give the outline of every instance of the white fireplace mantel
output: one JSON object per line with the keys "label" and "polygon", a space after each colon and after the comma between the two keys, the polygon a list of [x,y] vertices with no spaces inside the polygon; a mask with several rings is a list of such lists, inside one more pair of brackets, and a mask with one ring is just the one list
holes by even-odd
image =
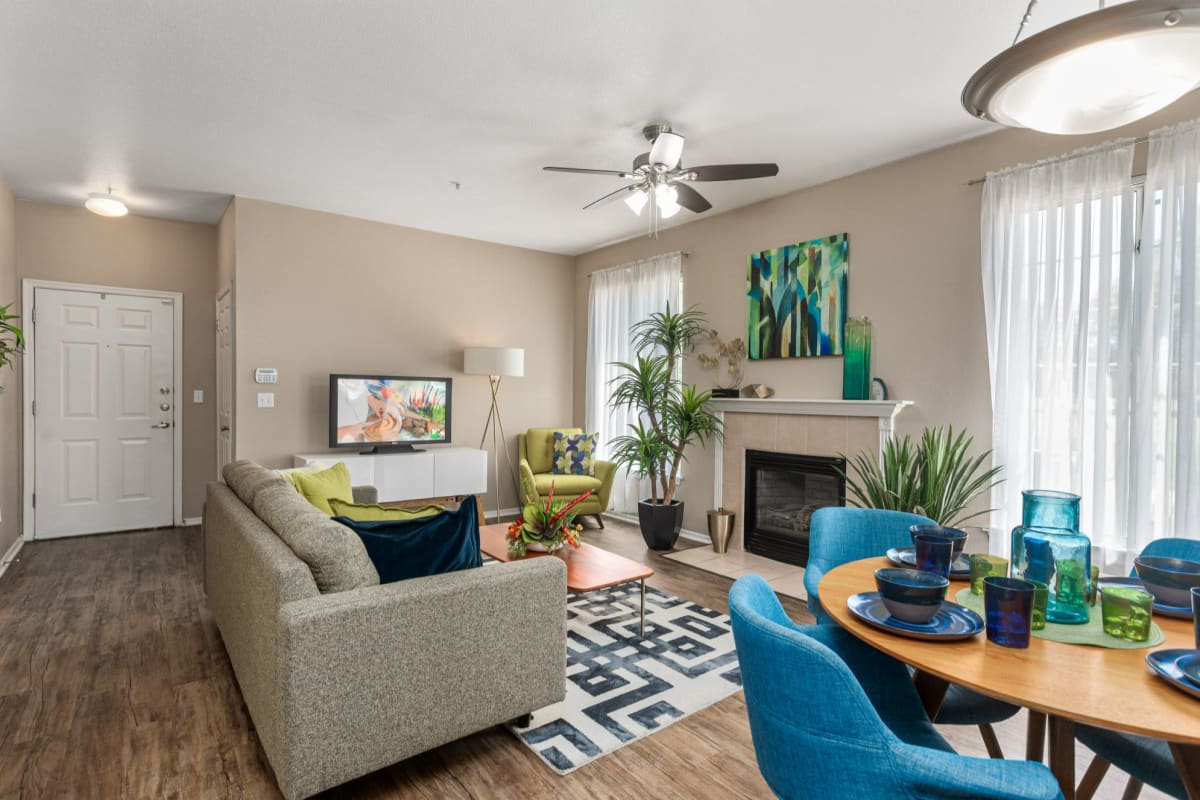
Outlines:
{"label": "white fireplace mantel", "polygon": [[886,420],[890,429],[897,414],[906,407],[913,405],[912,401],[896,400],[853,400],[777,398],[714,398],[709,403],[709,407],[716,412],[752,413],[860,417],[873,417]]}

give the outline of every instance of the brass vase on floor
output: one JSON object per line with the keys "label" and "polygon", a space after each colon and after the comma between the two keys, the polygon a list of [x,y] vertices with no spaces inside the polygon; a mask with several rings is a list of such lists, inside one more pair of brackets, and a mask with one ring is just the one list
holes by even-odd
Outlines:
{"label": "brass vase on floor", "polygon": [[714,552],[719,553],[725,553],[732,533],[735,516],[734,512],[721,508],[708,511],[708,529]]}

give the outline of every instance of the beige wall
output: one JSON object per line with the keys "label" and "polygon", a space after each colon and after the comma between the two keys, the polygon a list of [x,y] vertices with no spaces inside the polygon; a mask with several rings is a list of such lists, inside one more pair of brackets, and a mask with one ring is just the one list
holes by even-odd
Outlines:
{"label": "beige wall", "polygon": [[[486,378],[461,373],[464,346],[518,346],[526,349],[526,377],[505,380],[501,395],[502,416],[515,460],[515,434],[529,427],[571,423],[572,406],[572,294],[574,283],[572,258],[252,200],[236,199],[237,455],[274,467],[289,466],[294,453],[327,451],[328,373],[349,372],[451,376],[453,380],[452,438],[455,445],[477,447],[491,400]],[[252,381],[256,367],[277,367],[280,381],[272,387],[260,387]],[[256,396],[260,388],[275,391],[276,408],[257,409]],[[502,506],[516,505],[509,479],[501,473]]]}
{"label": "beige wall", "polygon": [[[0,373],[0,384],[5,390],[0,396],[0,559],[19,537],[22,506],[20,496],[20,448],[21,428],[19,367]],[[15,203],[13,195],[4,178],[0,174],[0,305],[15,303],[19,307],[19,294],[16,265],[15,242]]]}
{"label": "beige wall", "polygon": [[[205,483],[215,476],[215,356],[214,279],[217,257],[216,226],[130,216],[118,219],[104,219],[79,207],[18,201],[16,205],[17,234],[17,268],[19,277],[184,293],[183,370],[184,397],[179,398],[183,441],[183,516],[200,517]],[[192,403],[193,389],[203,389],[205,400],[200,406]]]}
{"label": "beige wall", "polygon": [[[980,270],[980,186],[967,186],[967,181],[1008,165],[1049,157],[1118,136],[1142,136],[1156,127],[1200,116],[1200,93],[1196,93],[1145,122],[1100,136],[1056,137],[1025,131],[1004,131],[880,167],[839,180],[663,231],[657,241],[643,236],[580,256],[576,262],[574,355],[576,422],[584,421],[583,386],[586,354],[588,272],[675,249],[692,252],[684,261],[685,303],[699,306],[725,339],[744,335],[746,262],[749,252],[843,232],[850,233],[849,313],[869,316],[873,323],[872,372],[886,382],[892,396],[917,403],[897,419],[900,433],[912,433],[927,425],[966,426],[984,448],[991,440],[990,396]],[[755,361],[747,366],[745,382],[770,384],[781,397],[840,398],[842,358]],[[712,501],[712,453],[692,455],[682,499],[686,500],[685,528],[705,531],[704,513]],[[713,377],[692,361],[685,366],[685,379],[711,387]]]}

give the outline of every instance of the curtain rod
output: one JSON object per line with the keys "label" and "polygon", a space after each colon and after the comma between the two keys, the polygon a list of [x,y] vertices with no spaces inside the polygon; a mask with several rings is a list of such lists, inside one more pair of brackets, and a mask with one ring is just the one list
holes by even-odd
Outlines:
{"label": "curtain rod", "polygon": [[[986,182],[986,176],[984,177],[975,178],[966,182],[966,186],[973,186]],[[1134,146],[1140,145],[1149,142],[1149,136],[1136,138],[1133,142]]]}
{"label": "curtain rod", "polygon": [[[626,268],[659,256],[652,256],[627,263],[604,268],[597,269],[587,273],[587,277],[591,278],[594,274],[613,270]],[[674,251],[679,253],[682,257],[687,257],[691,255],[693,251]],[[670,253],[662,254],[663,255],[670,255]]]}

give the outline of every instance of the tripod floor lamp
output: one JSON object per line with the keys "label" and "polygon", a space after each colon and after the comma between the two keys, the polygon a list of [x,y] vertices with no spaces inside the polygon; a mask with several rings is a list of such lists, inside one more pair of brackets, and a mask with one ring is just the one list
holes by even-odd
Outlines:
{"label": "tripod floor lamp", "polygon": [[521,506],[521,496],[500,415],[498,404],[498,395],[502,377],[522,377],[524,373],[524,349],[507,347],[467,347],[464,352],[464,372],[469,375],[485,375],[489,377],[491,390],[491,405],[480,442],[481,450],[491,430],[494,462],[494,478],[496,513],[496,522],[500,519],[499,446],[497,439],[502,443],[505,458],[518,505]]}

